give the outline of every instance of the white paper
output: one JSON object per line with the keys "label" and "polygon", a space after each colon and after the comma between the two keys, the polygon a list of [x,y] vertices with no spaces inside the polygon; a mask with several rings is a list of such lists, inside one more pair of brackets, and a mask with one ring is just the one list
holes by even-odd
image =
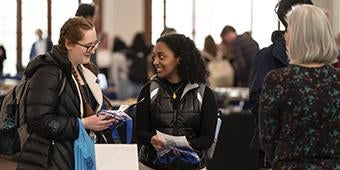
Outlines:
{"label": "white paper", "polygon": [[101,114],[104,114],[106,116],[110,116],[117,119],[121,121],[125,121],[126,120],[131,119],[131,117],[123,111],[124,109],[123,110],[119,109],[117,110],[103,110]]}
{"label": "white paper", "polygon": [[96,164],[96,169],[99,170],[138,170],[138,160],[137,145],[135,144],[95,144]]}
{"label": "white paper", "polygon": [[119,109],[117,110],[125,112],[123,111],[129,107],[129,105],[128,105],[120,105]]}
{"label": "white paper", "polygon": [[158,136],[164,139],[165,141],[165,147],[169,147],[170,146],[175,147],[179,148],[177,147],[188,148],[193,149],[189,144],[189,143],[186,138],[185,136],[174,136],[163,133],[157,130],[156,132]]}

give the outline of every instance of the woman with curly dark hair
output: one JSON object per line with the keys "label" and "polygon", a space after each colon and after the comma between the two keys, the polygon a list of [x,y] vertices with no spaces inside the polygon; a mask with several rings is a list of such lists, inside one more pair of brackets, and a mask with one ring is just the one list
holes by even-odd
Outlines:
{"label": "woman with curly dark hair", "polygon": [[[153,63],[156,73],[146,85],[141,90],[138,100],[145,99],[141,104],[137,106],[137,140],[141,147],[139,155],[140,163],[140,169],[197,169],[206,167],[206,160],[202,151],[209,148],[213,141],[217,115],[217,108],[215,99],[212,90],[205,85],[208,74],[200,53],[191,39],[180,34],[172,34],[163,36],[158,39],[154,49]],[[200,158],[200,166],[195,166],[189,163],[179,162],[173,162],[165,165],[157,163],[157,151],[163,150],[166,144],[163,138],[157,135],[156,130],[169,135],[186,137],[190,146],[193,148]]]}

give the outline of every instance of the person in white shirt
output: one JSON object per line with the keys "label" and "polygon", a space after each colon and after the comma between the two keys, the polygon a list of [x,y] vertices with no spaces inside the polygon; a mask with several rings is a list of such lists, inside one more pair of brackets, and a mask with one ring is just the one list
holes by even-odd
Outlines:
{"label": "person in white shirt", "polygon": [[35,41],[32,45],[29,58],[31,60],[35,58],[37,56],[45,53],[46,52],[51,50],[53,45],[53,44],[49,37],[45,38],[43,38],[43,33],[41,29],[37,29],[35,32],[35,33],[37,37],[37,41]]}

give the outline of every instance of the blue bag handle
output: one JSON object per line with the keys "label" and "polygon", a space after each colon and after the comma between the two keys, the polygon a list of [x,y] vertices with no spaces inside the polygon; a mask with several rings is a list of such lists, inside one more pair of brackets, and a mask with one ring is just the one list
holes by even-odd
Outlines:
{"label": "blue bag handle", "polygon": [[[130,119],[125,121],[126,127],[126,144],[131,144],[132,140],[133,126],[133,120],[132,118]],[[128,114],[131,111],[136,108],[137,105],[143,102],[145,98],[140,99],[140,100],[133,104],[128,106],[124,111],[126,113],[130,116],[132,115]],[[115,126],[113,126],[111,127],[112,131],[112,139],[115,141],[119,141],[120,139],[117,129],[119,127]]]}
{"label": "blue bag handle", "polygon": [[[132,136],[133,124],[132,119],[128,119],[130,120],[126,120],[124,124],[126,124],[126,144],[131,144],[132,140]],[[120,139],[117,129],[119,127],[112,127],[112,139],[115,141],[119,141]]]}
{"label": "blue bag handle", "polygon": [[96,169],[95,150],[94,145],[94,141],[90,138],[85,129],[81,120],[78,117],[79,137],[74,142],[74,149],[75,169],[78,170],[94,170]]}

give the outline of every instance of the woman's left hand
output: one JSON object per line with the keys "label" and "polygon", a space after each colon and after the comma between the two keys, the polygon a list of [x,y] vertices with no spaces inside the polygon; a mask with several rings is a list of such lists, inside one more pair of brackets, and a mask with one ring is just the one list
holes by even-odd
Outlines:
{"label": "woman's left hand", "polygon": [[165,146],[165,141],[164,139],[160,137],[156,134],[157,135],[152,136],[151,140],[151,144],[152,144],[156,151],[163,150]]}
{"label": "woman's left hand", "polygon": [[93,115],[82,119],[82,123],[83,122],[85,128],[88,129],[96,131],[101,131],[106,129],[118,121],[114,118],[107,119],[107,116],[100,114],[98,116],[95,114]]}

